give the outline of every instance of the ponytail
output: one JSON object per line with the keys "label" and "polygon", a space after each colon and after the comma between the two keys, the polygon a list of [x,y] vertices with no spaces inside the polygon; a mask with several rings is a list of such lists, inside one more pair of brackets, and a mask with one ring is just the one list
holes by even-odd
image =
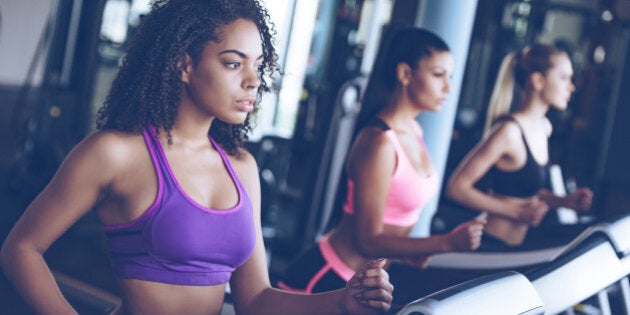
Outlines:
{"label": "ponytail", "polygon": [[487,137],[494,122],[498,117],[509,113],[513,97],[515,85],[522,89],[526,87],[532,73],[538,72],[544,74],[553,67],[552,56],[559,54],[566,54],[566,51],[562,50],[555,46],[546,44],[535,44],[527,46],[517,53],[512,52],[505,57],[501,64],[491,98],[488,107],[486,121],[484,128],[484,138]]}
{"label": "ponytail", "polygon": [[507,55],[503,60],[499,69],[495,84],[488,107],[484,129],[484,138],[488,136],[493,123],[495,119],[509,112],[513,97],[514,83],[515,82],[514,75],[515,65],[517,62],[517,54],[513,52]]}

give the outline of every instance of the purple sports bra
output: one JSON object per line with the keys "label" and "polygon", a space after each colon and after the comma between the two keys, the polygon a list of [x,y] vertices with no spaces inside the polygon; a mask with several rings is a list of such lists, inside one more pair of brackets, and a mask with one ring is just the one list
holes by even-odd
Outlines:
{"label": "purple sports bra", "polygon": [[239,198],[238,204],[231,209],[221,210],[208,209],[192,200],[182,189],[172,171],[154,128],[149,127],[143,133],[158,178],[158,191],[156,199],[143,215],[129,223],[104,226],[109,249],[112,268],[117,277],[125,279],[136,279],[180,285],[205,286],[228,283],[233,271],[249,258],[254,248],[255,236],[252,206],[249,198],[233,169],[225,153],[213,139],[208,137],[220,155],[226,168],[229,173],[238,192]]}

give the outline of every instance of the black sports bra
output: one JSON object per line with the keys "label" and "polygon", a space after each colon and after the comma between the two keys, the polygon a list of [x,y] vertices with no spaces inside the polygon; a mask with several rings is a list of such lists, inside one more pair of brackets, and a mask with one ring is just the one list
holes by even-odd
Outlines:
{"label": "black sports bra", "polygon": [[537,163],[532,154],[524,135],[523,127],[511,116],[507,115],[498,119],[497,122],[509,120],[514,121],[519,127],[521,131],[527,154],[527,159],[525,164],[521,169],[514,171],[504,171],[499,169],[494,165],[490,171],[490,186],[493,192],[507,196],[527,198],[536,195],[540,189],[549,186],[548,175],[549,163],[541,166]]}

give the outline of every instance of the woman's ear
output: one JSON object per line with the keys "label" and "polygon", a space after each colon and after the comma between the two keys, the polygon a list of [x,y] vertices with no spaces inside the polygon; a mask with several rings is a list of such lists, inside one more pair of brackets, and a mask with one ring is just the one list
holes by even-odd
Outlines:
{"label": "woman's ear", "polygon": [[179,62],[179,69],[181,69],[181,78],[182,82],[188,84],[190,79],[190,76],[193,70],[192,59],[189,54],[185,54],[184,58]]}
{"label": "woman's ear", "polygon": [[410,66],[406,63],[404,62],[400,62],[396,67],[396,76],[399,83],[404,86],[408,85],[411,79],[412,75],[412,70]]}
{"label": "woman's ear", "polygon": [[530,75],[530,81],[534,89],[538,91],[543,89],[545,84],[546,84],[546,79],[544,75],[540,72],[535,72]]}

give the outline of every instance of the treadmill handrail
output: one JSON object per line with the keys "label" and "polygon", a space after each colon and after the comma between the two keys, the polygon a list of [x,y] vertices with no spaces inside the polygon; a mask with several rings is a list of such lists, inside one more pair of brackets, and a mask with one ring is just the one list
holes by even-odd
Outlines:
{"label": "treadmill handrail", "polygon": [[583,231],[574,239],[566,245],[554,246],[546,248],[525,250],[521,251],[494,252],[475,251],[477,252],[457,252],[437,254],[432,256],[428,266],[430,268],[475,269],[498,269],[513,268],[529,266],[534,266],[551,262],[564,255],[580,245],[586,240],[596,234],[602,234],[609,240],[619,257],[630,254],[630,214],[614,220],[607,222],[597,223],[587,228]]}
{"label": "treadmill handrail", "polygon": [[478,314],[491,315],[498,314],[544,314],[545,310],[542,300],[530,281],[520,273],[512,271],[507,271],[481,277],[459,284],[424,297],[408,304],[396,314],[403,315],[422,314],[426,315],[459,314],[473,315]]}
{"label": "treadmill handrail", "polygon": [[589,238],[566,254],[551,262],[524,274],[532,283],[543,300],[546,309],[549,314],[557,314],[594,295],[623,278],[627,275],[610,241],[604,234],[598,233]]}

